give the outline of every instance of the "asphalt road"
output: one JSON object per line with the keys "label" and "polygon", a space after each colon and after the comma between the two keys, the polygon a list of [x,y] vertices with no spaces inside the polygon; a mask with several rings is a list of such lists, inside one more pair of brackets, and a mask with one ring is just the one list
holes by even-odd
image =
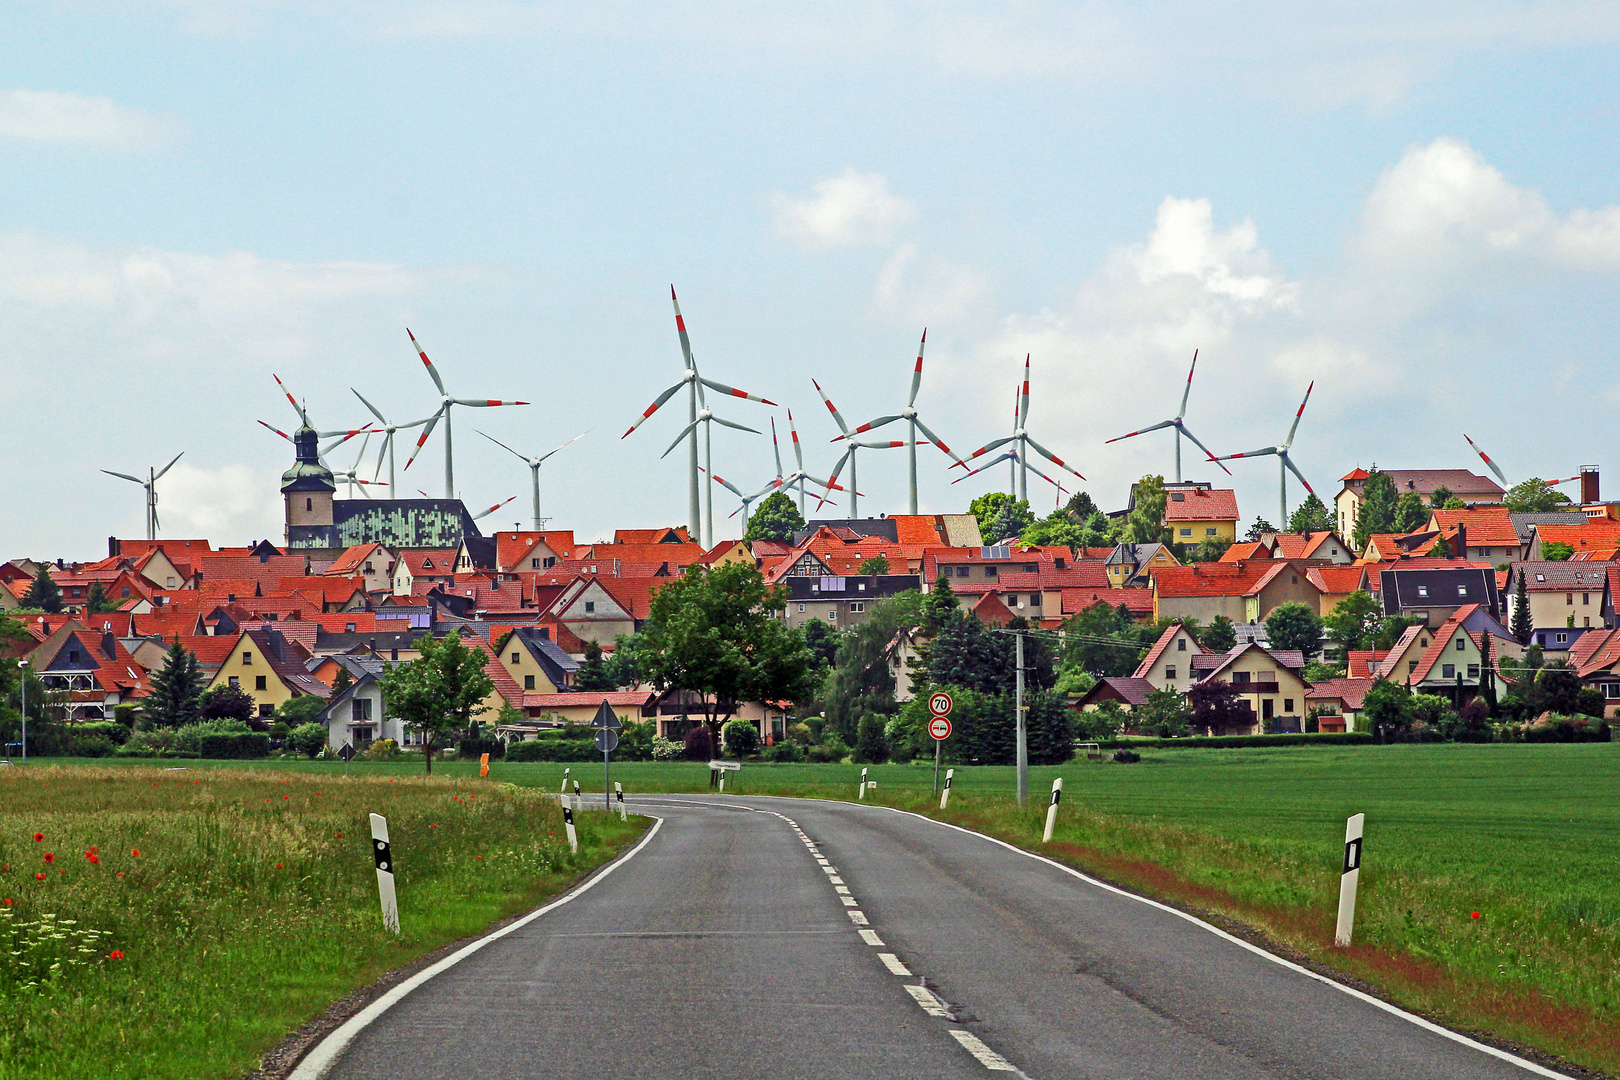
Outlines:
{"label": "asphalt road", "polygon": [[631,808],[665,819],[652,842],[578,899],[545,914],[417,987],[358,1033],[326,1075],[345,1080],[559,1080],[617,1078],[982,1078],[1001,1071],[1043,1080],[1060,1078],[1493,1080],[1538,1074],[1424,1028],[1261,955],[1172,913],[1112,892],[989,840],[873,806],[759,798],[660,796],[631,801]]}

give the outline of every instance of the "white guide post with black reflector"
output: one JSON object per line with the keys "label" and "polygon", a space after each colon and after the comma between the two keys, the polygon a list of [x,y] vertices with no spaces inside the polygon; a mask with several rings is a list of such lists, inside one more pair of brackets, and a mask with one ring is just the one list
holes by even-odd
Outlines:
{"label": "white guide post with black reflector", "polygon": [[561,786],[559,790],[561,794],[566,794],[568,787],[571,772],[571,768],[565,768]]}
{"label": "white guide post with black reflector", "polygon": [[861,778],[858,791],[858,798],[864,801],[867,787],[868,769],[863,767],[861,771]]}
{"label": "white guide post with black reflector", "polygon": [[942,811],[947,807],[954,775],[954,769],[947,769],[944,784],[941,795],[940,808]]}
{"label": "white guide post with black reflector", "polygon": [[395,887],[395,876],[386,818],[380,815],[373,813],[369,816],[382,915],[385,927],[390,933],[399,934],[400,930]]}
{"label": "white guide post with black reflector", "polygon": [[578,848],[577,834],[574,822],[574,811],[565,799],[562,806],[567,838],[572,852],[577,854]]}
{"label": "white guide post with black reflector", "polygon": [[627,820],[627,813],[623,790],[620,782],[614,782],[614,790],[622,822]]}
{"label": "white guide post with black reflector", "polygon": [[1053,836],[1058,807],[1061,798],[1063,782],[1061,777],[1054,779],[1051,793],[1051,797],[1046,819],[1043,837],[1043,843],[1050,843]]}
{"label": "white guide post with black reflector", "polygon": [[582,799],[580,786],[577,779],[572,781],[573,789],[573,808],[576,810],[582,809]]}
{"label": "white guide post with black reflector", "polygon": [[1348,947],[1351,943],[1361,860],[1364,823],[1365,815],[1358,812],[1347,820],[1344,853],[1335,941],[1337,947]]}

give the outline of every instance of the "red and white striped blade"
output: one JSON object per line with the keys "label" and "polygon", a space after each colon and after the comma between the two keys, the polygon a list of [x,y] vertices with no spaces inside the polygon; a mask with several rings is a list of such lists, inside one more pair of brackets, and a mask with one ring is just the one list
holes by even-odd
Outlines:
{"label": "red and white striped blade", "polygon": [[914,406],[920,387],[923,366],[924,350],[926,342],[926,327],[923,331],[918,353],[915,364],[908,400],[908,406]]}
{"label": "red and white striped blade", "polygon": [[262,420],[258,420],[257,423],[288,441],[293,441],[292,436],[280,430],[273,427]]}
{"label": "red and white striped blade", "polygon": [[440,410],[433,415],[424,428],[416,443],[412,453],[405,466],[405,470],[409,469],[436,426],[438,419],[443,415],[444,409],[442,405]]}
{"label": "red and white striped blade", "polygon": [[452,399],[454,403],[465,406],[476,407],[521,406],[531,404],[524,401],[509,401],[486,399]]}
{"label": "red and white striped blade", "polygon": [[432,379],[442,396],[448,393],[435,367],[415,338],[413,333],[407,327],[407,333]]}
{"label": "red and white striped blade", "polygon": [[627,430],[621,438],[626,437],[650,417],[677,392],[687,383],[683,380],[663,392]]}
{"label": "red and white striped blade", "polygon": [[717,392],[744,399],[774,406],[776,403],[767,399],[704,377],[700,377],[699,381],[705,386]]}
{"label": "red and white striped blade", "polygon": [[822,398],[826,406],[843,434],[848,435],[849,429],[839,412],[831,401],[829,396],[820,387],[818,382],[813,379],[813,384]]}
{"label": "red and white striped blade", "polygon": [[936,446],[959,463],[961,459],[933,432],[918,418],[915,422],[918,430],[928,437]]}
{"label": "red and white striped blade", "polygon": [[1026,434],[1024,438],[1026,443],[1037,452],[1060,467],[1072,473],[1081,479],[1087,479],[1076,470]]}

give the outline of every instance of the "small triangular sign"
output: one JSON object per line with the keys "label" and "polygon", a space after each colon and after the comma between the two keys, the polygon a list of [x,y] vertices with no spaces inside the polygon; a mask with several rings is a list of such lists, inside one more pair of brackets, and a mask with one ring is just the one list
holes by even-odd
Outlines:
{"label": "small triangular sign", "polygon": [[613,730],[622,730],[622,724],[607,700],[603,699],[592,721],[593,728]]}

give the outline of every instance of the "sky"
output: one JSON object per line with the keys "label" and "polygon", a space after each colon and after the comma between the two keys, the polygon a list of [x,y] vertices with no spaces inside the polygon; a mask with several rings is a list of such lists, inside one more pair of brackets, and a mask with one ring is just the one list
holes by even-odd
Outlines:
{"label": "sky", "polygon": [[[474,511],[517,497],[482,523],[487,531],[531,519],[528,468],[478,431],[532,456],[589,431],[541,467],[543,514],[581,538],[687,521],[685,451],[660,456],[686,424],[680,396],[623,439],[626,428],[684,370],[669,299],[676,288],[702,374],[780,404],[710,398],[716,416],[765,433],[715,429],[713,470],[751,493],[775,476],[767,424],[775,417],[789,470],[789,408],[811,473],[827,476],[840,452],[813,377],[852,424],[899,411],[924,327],[929,332],[918,414],[959,456],[1011,431],[1011,398],[1030,355],[1030,433],[1087,478],[1041,470],[1112,510],[1140,475],[1174,470],[1170,433],[1104,441],[1175,414],[1194,349],[1199,355],[1186,426],[1219,455],[1277,444],[1314,384],[1291,455],[1325,500],[1352,467],[1476,469],[1465,431],[1516,481],[1603,467],[1620,495],[1609,419],[1620,402],[1620,10],[1607,3],[1240,4],[995,2],[550,4],[476,0],[330,4],[290,0],[12,0],[0,9],[0,557],[99,558],[110,535],[143,535],[141,489],[98,470],[139,473],[185,454],[158,486],[161,535],[236,544],[283,536],[278,481],[292,448],[255,420],[290,433],[298,419],[271,376],[280,376],[323,430],[370,421],[354,390],[397,423],[428,417],[439,399],[405,332],[414,331],[456,397],[529,400],[530,406],[456,411],[456,491]],[[1003,466],[966,479],[937,448],[918,453],[922,512],[954,512],[1007,482]],[[1245,520],[1279,514],[1274,461],[1232,461],[1230,479],[1185,445],[1185,476],[1236,488]],[[905,451],[860,455],[862,511],[906,512]],[[442,425],[400,480],[401,495],[444,494]],[[717,533],[740,534],[735,497],[716,490]],[[1046,513],[1058,493],[1031,477],[1031,504]],[[327,456],[334,470],[354,466],[359,438]],[[371,438],[359,476],[373,477],[381,440]],[[416,431],[398,435],[397,467],[408,460]]]}

